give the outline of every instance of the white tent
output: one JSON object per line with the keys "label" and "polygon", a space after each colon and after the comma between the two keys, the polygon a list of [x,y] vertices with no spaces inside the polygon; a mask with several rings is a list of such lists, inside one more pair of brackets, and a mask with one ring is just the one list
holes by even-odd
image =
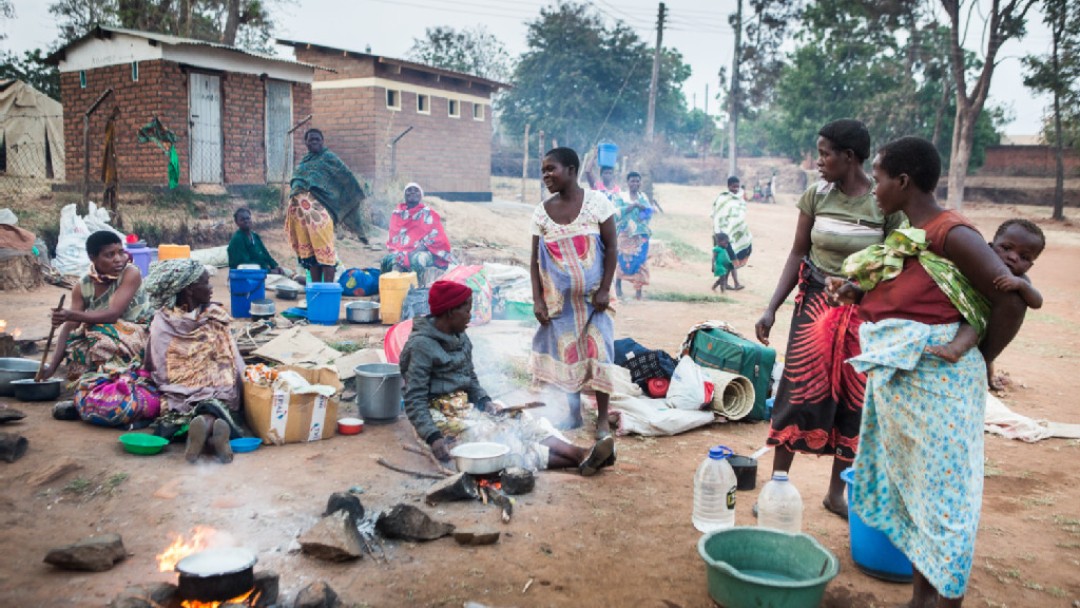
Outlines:
{"label": "white tent", "polygon": [[37,178],[53,178],[62,181],[65,177],[65,159],[62,104],[23,82],[16,80],[2,80],[0,84],[0,146],[4,146],[0,153],[4,161],[0,168],[8,175]]}

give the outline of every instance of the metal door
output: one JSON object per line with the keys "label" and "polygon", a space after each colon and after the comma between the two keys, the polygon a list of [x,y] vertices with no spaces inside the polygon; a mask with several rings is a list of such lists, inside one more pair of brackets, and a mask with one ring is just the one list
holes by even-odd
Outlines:
{"label": "metal door", "polygon": [[292,122],[291,83],[271,80],[266,82],[266,144],[267,182],[280,183],[291,173],[292,167],[293,141],[288,134]]}
{"label": "metal door", "polygon": [[191,72],[189,81],[190,101],[190,176],[192,184],[205,183],[222,184],[222,157],[221,88],[219,76]]}

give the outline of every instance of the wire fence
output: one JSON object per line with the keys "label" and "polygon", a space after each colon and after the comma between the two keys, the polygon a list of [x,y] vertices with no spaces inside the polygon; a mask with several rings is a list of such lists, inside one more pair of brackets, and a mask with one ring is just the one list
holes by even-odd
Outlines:
{"label": "wire fence", "polygon": [[62,181],[56,178],[57,172],[53,165],[47,142],[11,142],[1,141],[0,146],[0,201],[17,199],[38,198],[52,194],[52,184]]}

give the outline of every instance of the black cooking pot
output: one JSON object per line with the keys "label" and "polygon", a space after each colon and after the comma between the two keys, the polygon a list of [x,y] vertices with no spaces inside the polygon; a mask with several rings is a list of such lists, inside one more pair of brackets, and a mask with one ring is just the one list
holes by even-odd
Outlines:
{"label": "black cooking pot", "polygon": [[736,477],[737,483],[737,490],[742,491],[752,490],[756,488],[757,460],[746,456],[734,455],[728,459],[729,463],[732,467]]}
{"label": "black cooking pot", "polygon": [[14,380],[10,382],[15,398],[23,402],[48,401],[58,399],[61,392],[63,381],[62,379],[48,379],[40,381],[36,381],[32,379],[26,379]]}
{"label": "black cooking pot", "polygon": [[224,601],[243,595],[254,587],[254,565],[257,561],[257,556],[248,550],[240,548],[221,548],[202,551],[184,558],[176,564],[176,569],[179,573],[178,590],[179,597],[185,600],[195,600],[203,602]]}

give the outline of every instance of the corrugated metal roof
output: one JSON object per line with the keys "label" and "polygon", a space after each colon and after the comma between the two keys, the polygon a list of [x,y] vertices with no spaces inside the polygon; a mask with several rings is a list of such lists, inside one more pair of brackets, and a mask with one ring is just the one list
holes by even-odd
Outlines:
{"label": "corrugated metal roof", "polygon": [[358,57],[371,57],[380,62],[396,64],[408,68],[425,72],[464,80],[468,80],[496,88],[512,88],[509,84],[462,72],[445,69],[401,59],[346,49],[337,48],[310,42],[287,40],[276,37],[275,41],[280,44],[295,47],[311,47],[323,50],[354,55]]}
{"label": "corrugated metal roof", "polygon": [[92,37],[107,38],[111,34],[122,34],[154,41],[163,44],[173,46],[199,46],[219,49],[245,55],[263,60],[300,66],[334,72],[332,69],[287,58],[278,57],[220,43],[157,33],[103,26],[98,25],[81,37],[69,43],[50,55],[45,60],[47,64],[58,64],[64,57],[67,49],[77,45]]}

